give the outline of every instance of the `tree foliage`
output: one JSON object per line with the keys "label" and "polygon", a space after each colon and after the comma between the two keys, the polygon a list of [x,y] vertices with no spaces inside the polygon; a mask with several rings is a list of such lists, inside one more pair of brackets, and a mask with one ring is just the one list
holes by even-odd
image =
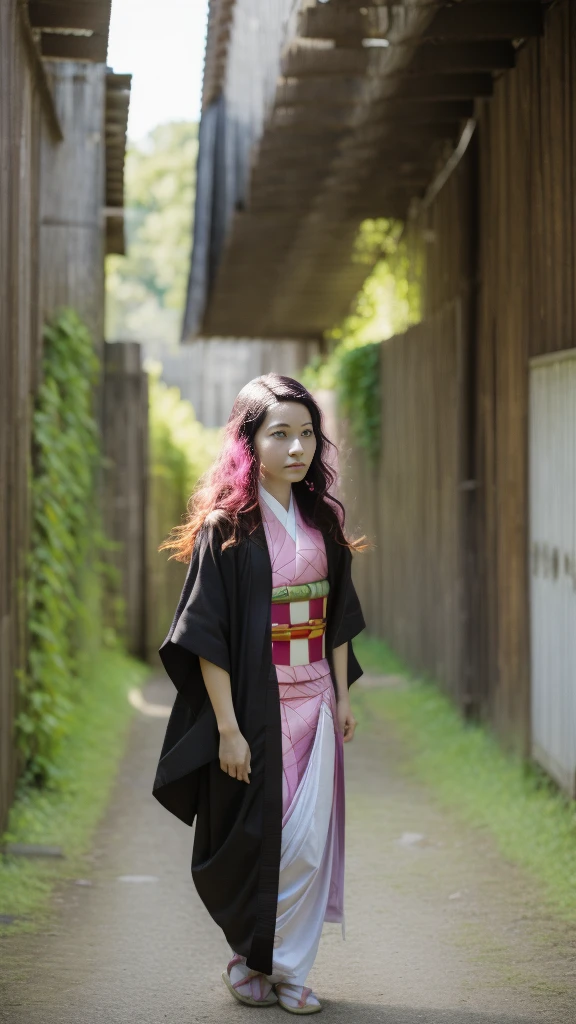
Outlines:
{"label": "tree foliage", "polygon": [[199,479],[216,457],[222,440],[222,429],[205,428],[196,418],[192,405],[182,397],[178,388],[168,386],[160,379],[161,365],[148,360],[150,407],[149,527],[150,547],[149,574],[155,602],[149,622],[149,642],[151,647],[158,647],[166,636],[185,576],[182,564],[170,559],[166,551],[158,552],[158,547],[167,537],[174,526],[181,523],[186,512],[187,502]]}
{"label": "tree foliage", "polygon": [[380,219],[366,221],[361,225],[352,259],[372,267],[349,315],[338,325],[326,333],[327,341],[336,343],[327,357],[318,357],[304,370],[303,381],[309,388],[330,388],[336,391],[340,410],[348,420],[354,440],[367,450],[373,461],[377,460],[380,448],[380,360],[381,342],[405,330],[420,319],[420,269],[417,255],[410,250],[403,234],[403,224],[397,221]]}
{"label": "tree foliage", "polygon": [[107,338],[153,342],[161,340],[176,343],[185,299],[190,254],[197,147],[197,124],[185,122],[175,122],[156,127],[143,143],[130,145],[127,152],[125,209],[127,244],[127,256],[109,256],[107,262]]}
{"label": "tree foliage", "polygon": [[192,404],[181,397],[179,388],[166,385],[161,379],[161,364],[150,361],[147,365],[149,375],[150,415],[150,447],[151,471],[153,478],[159,485],[159,500],[168,488],[175,495],[180,514],[185,511],[187,501],[201,475],[208,469],[218,453],[223,437],[222,429],[204,427],[196,418]]}

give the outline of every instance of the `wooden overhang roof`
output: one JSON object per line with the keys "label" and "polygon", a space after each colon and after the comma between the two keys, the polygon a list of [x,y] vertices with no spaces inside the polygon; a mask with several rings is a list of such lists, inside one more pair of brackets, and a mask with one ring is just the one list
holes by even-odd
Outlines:
{"label": "wooden overhang roof", "polygon": [[112,70],[107,70],[106,82],[105,133],[106,151],[106,254],[115,253],[123,255],[125,251],[124,212],[124,171],[131,83],[131,74],[114,74]]}
{"label": "wooden overhang roof", "polygon": [[28,0],[28,16],[43,58],[102,63],[106,62],[111,11],[111,0]]}
{"label": "wooden overhang roof", "polygon": [[[346,314],[370,267],[351,258],[359,225],[365,218],[388,217],[406,219],[411,202],[425,193],[474,117],[476,102],[491,96],[495,77],[514,68],[516,49],[528,38],[542,34],[546,1],[532,0],[299,0],[300,11],[289,23],[293,35],[285,39],[280,78],[259,139],[252,148],[246,193],[225,225],[224,245],[206,244],[206,234],[194,255],[183,339],[195,336],[316,337]],[[223,86],[234,0],[211,0],[204,84],[205,111],[216,100]],[[212,165],[212,180],[204,170],[208,205],[215,202],[214,183],[217,167]],[[197,210],[204,200],[199,190]]]}
{"label": "wooden overhang roof", "polygon": [[[39,69],[38,78],[49,108],[55,138],[62,139],[62,132],[53,103],[53,98],[45,73],[45,67],[53,60],[106,64],[112,0],[28,0],[24,0],[20,10],[24,26]],[[125,254],[124,211],[124,170],[131,78],[130,74],[114,74],[113,69],[107,69],[105,82],[106,92],[104,117],[105,137],[105,181],[106,253]]]}
{"label": "wooden overhang roof", "polygon": [[235,0],[210,0],[209,5],[205,60],[202,95],[202,105],[204,109],[220,94],[225,72],[232,21],[234,12]]}

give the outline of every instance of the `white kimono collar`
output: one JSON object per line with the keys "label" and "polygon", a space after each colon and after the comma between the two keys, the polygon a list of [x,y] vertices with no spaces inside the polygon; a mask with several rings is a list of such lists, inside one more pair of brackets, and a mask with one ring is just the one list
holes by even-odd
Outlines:
{"label": "white kimono collar", "polygon": [[272,511],[296,544],[297,536],[295,510],[293,491],[291,487],[289,508],[287,511],[278,500],[264,488],[259,480],[258,486],[260,499],[264,501]]}

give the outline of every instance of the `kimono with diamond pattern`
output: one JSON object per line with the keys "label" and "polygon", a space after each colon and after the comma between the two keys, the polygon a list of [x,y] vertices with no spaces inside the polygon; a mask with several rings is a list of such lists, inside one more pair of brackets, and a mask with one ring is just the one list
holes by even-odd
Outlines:
{"label": "kimono with diamond pattern", "polygon": [[[287,980],[303,986],[316,954],[324,921],[343,922],[344,850],[344,784],[342,739],[337,722],[335,693],[322,637],[272,642],[272,657],[278,680],[282,729],[283,790],[282,795],[282,837],[277,924],[274,945],[273,981]],[[260,503],[272,569],[272,587],[309,583],[327,578],[327,561],[323,534],[303,521],[292,491],[289,512],[260,485]],[[297,624],[320,618],[326,611],[326,597],[271,605],[271,624]]]}

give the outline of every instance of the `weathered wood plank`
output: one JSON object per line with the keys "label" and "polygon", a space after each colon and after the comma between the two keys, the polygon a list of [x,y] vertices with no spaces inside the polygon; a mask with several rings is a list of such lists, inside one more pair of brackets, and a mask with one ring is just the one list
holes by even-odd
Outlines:
{"label": "weathered wood plank", "polygon": [[420,47],[408,65],[407,71],[409,75],[423,75],[437,73],[445,75],[462,72],[507,70],[515,67],[516,52],[512,44],[506,41],[478,41],[474,42],[443,43],[438,42]]}
{"label": "weathered wood plank", "polygon": [[54,28],[83,29],[103,32],[107,34],[110,17],[110,0],[84,0],[80,3],[69,0],[30,0],[28,7],[29,16],[31,25],[36,28]]}
{"label": "weathered wood plank", "polygon": [[440,9],[425,33],[425,37],[431,40],[461,39],[466,42],[475,39],[484,40],[500,40],[524,38],[542,35],[544,23],[544,12],[539,2],[521,2],[517,0],[496,3],[488,1],[468,4],[456,4]]}
{"label": "weathered wood plank", "polygon": [[148,378],[141,365],[140,344],[133,342],[107,343],[104,350],[103,412],[103,446],[107,461],[103,487],[103,509],[107,536],[119,544],[112,561],[121,574],[121,591],[125,607],[125,638],[128,651],[143,658],[147,655],[146,598],[146,559],[148,492]]}
{"label": "weathered wood plank", "polygon": [[97,35],[85,37],[51,34],[42,32],[41,37],[41,50],[43,58],[73,61],[86,61],[100,63],[105,63],[108,45],[107,36]]}
{"label": "weathered wood plank", "polygon": [[0,2],[0,271],[0,547],[0,801],[0,831],[4,826],[20,765],[14,742],[14,723],[19,707],[18,676],[26,670],[28,643],[25,597],[31,515],[29,482],[32,469],[32,415],[42,367],[42,326],[59,305],[74,305],[86,319],[101,351],[103,308],[103,131],[105,67],[61,64],[50,66],[50,85],[21,3],[14,0]]}

